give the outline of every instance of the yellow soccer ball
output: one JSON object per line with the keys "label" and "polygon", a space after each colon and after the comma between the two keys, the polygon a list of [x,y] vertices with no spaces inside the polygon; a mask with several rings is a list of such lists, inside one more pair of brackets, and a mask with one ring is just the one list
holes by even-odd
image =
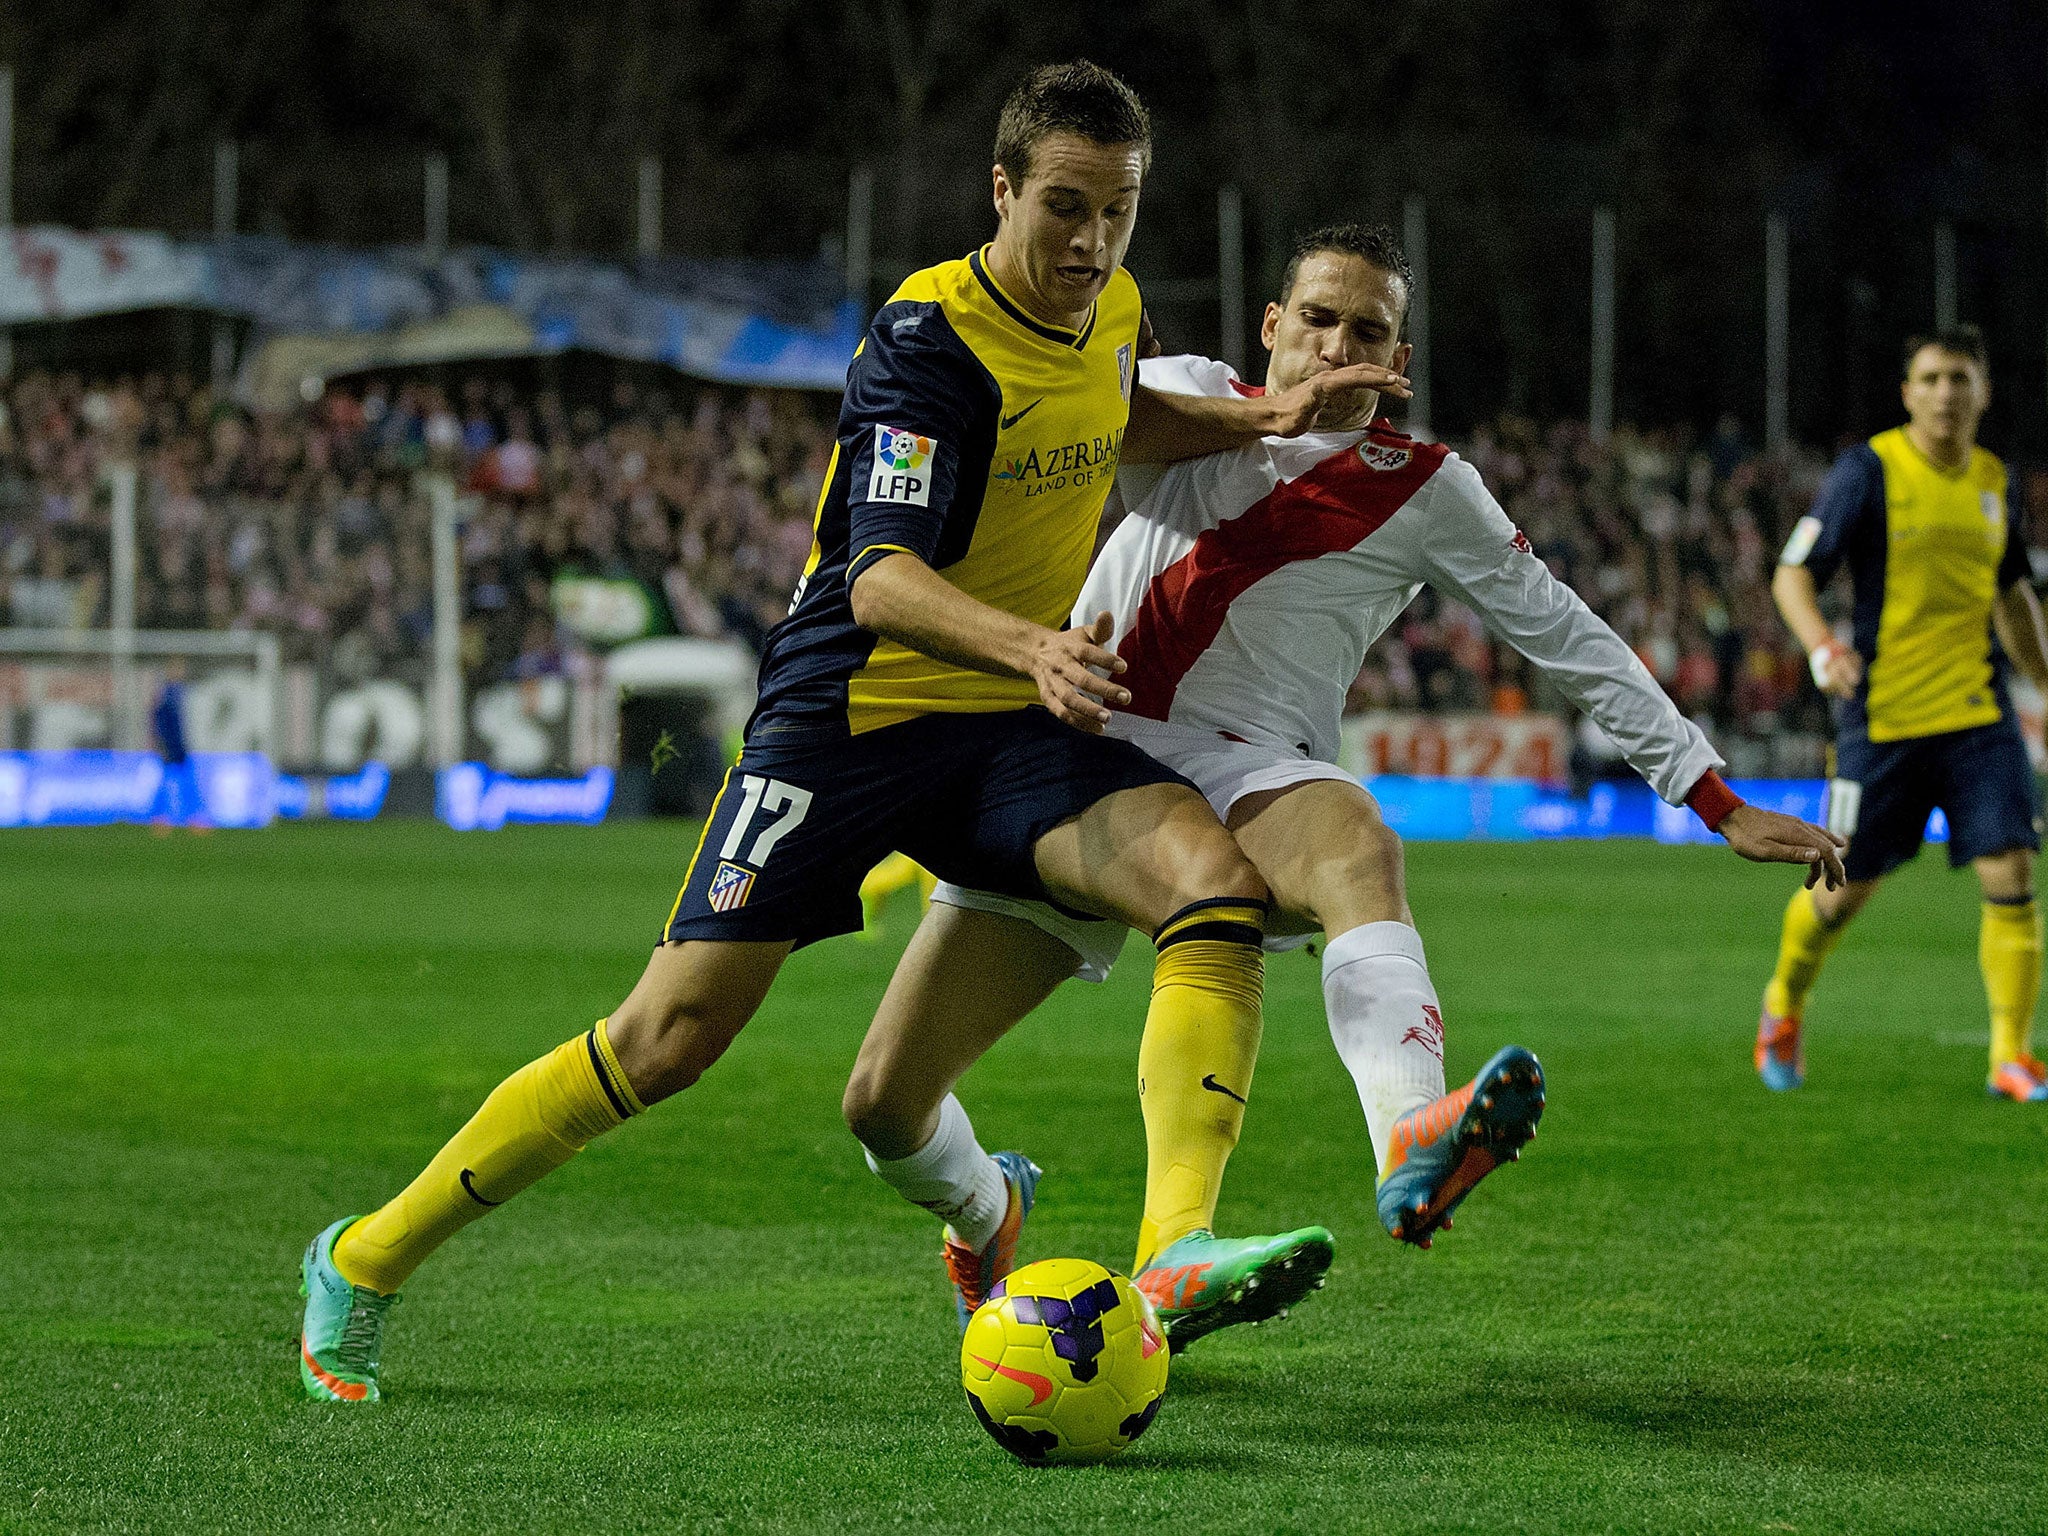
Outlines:
{"label": "yellow soccer ball", "polygon": [[1127,1278],[1090,1261],[1062,1257],[1029,1264],[1009,1275],[970,1319],[961,1348],[963,1382],[972,1410],[997,1443],[1030,1464],[1100,1462],[1118,1454],[1149,1427],[1165,1391],[1170,1356],[1153,1305]]}

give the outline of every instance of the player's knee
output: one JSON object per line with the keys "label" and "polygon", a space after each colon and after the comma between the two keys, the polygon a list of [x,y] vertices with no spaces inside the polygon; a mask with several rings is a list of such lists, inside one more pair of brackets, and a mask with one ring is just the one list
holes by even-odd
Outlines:
{"label": "player's knee", "polygon": [[928,1138],[933,1105],[914,1102],[880,1071],[858,1063],[842,1097],[842,1114],[849,1129],[865,1148],[881,1159],[890,1160],[912,1155]]}
{"label": "player's knee", "polygon": [[1400,836],[1375,815],[1370,821],[1361,823],[1357,833],[1357,845],[1350,867],[1352,882],[1360,890],[1382,896],[1397,905],[1405,903],[1404,849]]}
{"label": "player's knee", "polygon": [[1191,902],[1219,897],[1245,897],[1263,901],[1270,897],[1267,884],[1230,834],[1217,824],[1184,835],[1171,863],[1174,884],[1173,901],[1175,909]]}
{"label": "player's knee", "polygon": [[679,1000],[649,1000],[630,999],[612,1014],[607,1033],[625,1071],[642,1103],[650,1104],[691,1087],[722,1055],[746,1020],[736,1022]]}

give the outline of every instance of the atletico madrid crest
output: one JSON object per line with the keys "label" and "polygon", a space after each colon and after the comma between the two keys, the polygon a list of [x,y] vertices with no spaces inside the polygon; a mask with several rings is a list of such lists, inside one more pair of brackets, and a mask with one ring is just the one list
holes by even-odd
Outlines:
{"label": "atletico madrid crest", "polygon": [[721,862],[714,873],[708,892],[708,903],[713,911],[726,912],[742,907],[748,898],[756,875],[753,871],[729,862]]}

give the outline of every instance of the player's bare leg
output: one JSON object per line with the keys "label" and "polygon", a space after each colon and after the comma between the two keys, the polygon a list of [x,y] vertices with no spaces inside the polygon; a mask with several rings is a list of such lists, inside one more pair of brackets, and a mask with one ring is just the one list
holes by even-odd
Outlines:
{"label": "player's bare leg", "polygon": [[1033,1202],[1040,1169],[1021,1152],[984,1153],[952,1088],[967,1068],[1074,971],[1074,954],[1064,944],[1022,919],[941,904],[930,908],[897,968],[857,1059],[842,1102],[846,1122],[866,1148],[869,1167],[906,1198],[939,1216],[946,1223],[942,1250],[963,1324],[1015,1262],[1018,1239]]}
{"label": "player's bare leg", "polygon": [[302,1262],[302,1290],[307,1300],[301,1340],[301,1377],[310,1396],[336,1402],[376,1402],[383,1321],[402,1283],[450,1236],[565,1163],[597,1136],[698,1080],[752,1016],[792,946],[786,943],[689,943],[658,947],[631,994],[610,1017],[507,1078],[409,1186],[373,1214],[334,1222],[313,1240]]}
{"label": "player's bare leg", "polygon": [[649,1106],[690,1086],[719,1058],[757,1011],[792,946],[785,942],[698,942],[666,943],[656,949],[638,983],[611,1016],[608,1033],[636,1093]]}
{"label": "player's bare leg", "polygon": [[1825,962],[1849,924],[1877,892],[1881,877],[1828,887],[1824,882],[1795,890],[1785,909],[1777,966],[1763,993],[1753,1060],[1761,1081],[1774,1091],[1789,1091],[1804,1085],[1803,1009]]}
{"label": "player's bare leg", "polygon": [[853,1067],[842,1104],[848,1126],[877,1160],[904,1159],[928,1143],[938,1127],[941,1105],[962,1075],[1017,1022],[1036,1009],[1074,970],[1074,952],[1032,924],[1003,915],[938,903],[927,912],[894,973]]}
{"label": "player's bare leg", "polygon": [[1975,859],[1972,864],[1983,891],[1980,931],[1980,963],[1990,1012],[1991,1032],[1988,1092],[2022,1102],[2048,1102],[2048,1067],[2032,1054],[2032,1024],[2040,989],[2042,965],[2042,926],[2033,886],[2033,852],[2023,847]]}
{"label": "player's bare leg", "polygon": [[1445,1094],[1442,1014],[1406,899],[1402,847],[1368,791],[1351,780],[1320,779],[1242,797],[1231,809],[1229,828],[1273,891],[1277,922],[1285,929],[1325,932],[1324,992],[1332,1038],[1357,1086],[1379,1163],[1378,1212],[1385,1227],[1398,1238],[1426,1247],[1476,1183],[1533,1137],[1545,1101],[1542,1071],[1534,1056],[1519,1046],[1504,1047],[1465,1088]]}

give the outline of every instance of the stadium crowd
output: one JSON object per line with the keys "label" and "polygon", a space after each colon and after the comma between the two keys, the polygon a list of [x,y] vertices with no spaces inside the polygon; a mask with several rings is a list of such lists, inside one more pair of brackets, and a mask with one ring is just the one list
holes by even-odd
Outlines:
{"label": "stadium crowd", "polygon": [[[809,548],[811,509],[831,451],[832,402],[820,396],[616,379],[607,397],[574,400],[482,373],[447,386],[413,377],[342,382],[291,413],[252,414],[189,380],[158,375],[102,382],[32,373],[0,394],[0,617],[11,625],[61,628],[105,623],[108,526],[102,467],[124,457],[140,467],[140,624],[154,628],[259,627],[279,634],[288,660],[316,665],[340,680],[423,677],[431,612],[429,513],[419,472],[444,471],[479,501],[462,534],[465,667],[478,682],[562,672],[604,638],[581,632],[563,578],[587,576],[637,584],[658,629],[757,644],[785,607]],[[1632,643],[1661,681],[1745,772],[1816,772],[1826,717],[1768,595],[1775,553],[1827,468],[1819,454],[1760,454],[1729,418],[1710,436],[1622,429],[1597,446],[1581,423],[1534,424],[1508,417],[1458,443],[1543,557]],[[1353,708],[1518,711],[1559,706],[1511,649],[1489,640],[1471,612],[1426,592],[1368,660],[1350,695]]]}
{"label": "stadium crowd", "polygon": [[591,637],[578,634],[562,581],[579,575],[638,583],[648,593],[657,631],[758,641],[784,610],[809,548],[811,510],[832,444],[825,402],[797,394],[684,387],[672,394],[619,380],[607,400],[569,403],[552,390],[519,391],[504,378],[470,377],[451,389],[411,379],[335,386],[291,413],[250,413],[187,379],[158,375],[104,382],[31,374],[0,395],[0,618],[15,626],[74,627],[105,623],[109,524],[103,467],[124,458],[138,465],[138,624],[159,629],[246,628],[277,632],[287,661],[315,664],[348,680],[422,674],[431,625],[430,512],[422,472],[442,472],[477,499],[461,535],[465,669],[480,682],[557,672]]}

